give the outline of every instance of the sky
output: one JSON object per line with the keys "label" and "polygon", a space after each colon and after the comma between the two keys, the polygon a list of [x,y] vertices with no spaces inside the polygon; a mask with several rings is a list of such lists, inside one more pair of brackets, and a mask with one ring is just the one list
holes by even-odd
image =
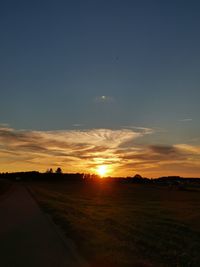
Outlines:
{"label": "sky", "polygon": [[1,36],[0,49],[0,172],[11,171],[34,170],[44,171],[48,168],[60,167],[66,172],[95,172],[100,165],[106,166],[108,175],[119,176],[129,176],[138,173],[151,178],[166,175],[181,175],[187,177],[200,177],[200,127],[199,118],[200,108],[199,104],[200,96],[200,33],[200,3],[196,1],[162,0],[142,0],[134,1],[130,0],[56,1],[49,0],[21,1],[10,0],[0,2],[0,32]]}

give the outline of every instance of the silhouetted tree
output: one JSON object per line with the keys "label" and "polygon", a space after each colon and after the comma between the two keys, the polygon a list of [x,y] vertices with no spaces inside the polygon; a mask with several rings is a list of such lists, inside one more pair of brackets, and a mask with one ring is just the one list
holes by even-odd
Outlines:
{"label": "silhouetted tree", "polygon": [[133,178],[140,179],[142,179],[142,176],[140,174],[136,174]]}
{"label": "silhouetted tree", "polygon": [[46,173],[53,173],[53,169],[51,168],[49,169],[47,169]]}
{"label": "silhouetted tree", "polygon": [[133,182],[138,183],[143,183],[144,181],[144,180],[140,174],[137,174],[132,178]]}
{"label": "silhouetted tree", "polygon": [[56,171],[57,174],[62,174],[62,170],[59,166]]}

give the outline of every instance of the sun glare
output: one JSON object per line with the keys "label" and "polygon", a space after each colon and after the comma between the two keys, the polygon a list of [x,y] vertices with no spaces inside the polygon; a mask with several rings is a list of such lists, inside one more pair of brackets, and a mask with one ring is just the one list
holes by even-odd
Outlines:
{"label": "sun glare", "polygon": [[105,176],[108,171],[107,166],[105,165],[100,165],[99,167],[98,165],[97,171],[98,175],[102,176],[101,177]]}

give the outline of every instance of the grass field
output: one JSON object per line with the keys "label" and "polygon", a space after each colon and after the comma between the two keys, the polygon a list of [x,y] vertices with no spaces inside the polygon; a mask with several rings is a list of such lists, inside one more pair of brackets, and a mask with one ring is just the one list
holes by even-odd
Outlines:
{"label": "grass field", "polygon": [[32,190],[37,199],[45,211],[50,213],[56,223],[60,225],[68,237],[73,239],[82,255],[90,262],[92,267],[124,267],[141,266],[200,267],[200,193],[193,191],[181,191],[164,187],[149,185],[121,184],[103,181],[89,184],[85,183],[36,183],[31,185]]}

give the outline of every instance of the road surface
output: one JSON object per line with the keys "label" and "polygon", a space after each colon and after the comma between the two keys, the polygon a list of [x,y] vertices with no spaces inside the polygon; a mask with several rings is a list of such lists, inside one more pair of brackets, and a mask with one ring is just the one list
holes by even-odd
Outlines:
{"label": "road surface", "polygon": [[71,244],[70,241],[60,234],[56,227],[40,209],[35,201],[23,185],[14,185],[12,190],[4,196],[0,198],[0,266],[3,267],[78,267],[89,267],[81,258]]}

